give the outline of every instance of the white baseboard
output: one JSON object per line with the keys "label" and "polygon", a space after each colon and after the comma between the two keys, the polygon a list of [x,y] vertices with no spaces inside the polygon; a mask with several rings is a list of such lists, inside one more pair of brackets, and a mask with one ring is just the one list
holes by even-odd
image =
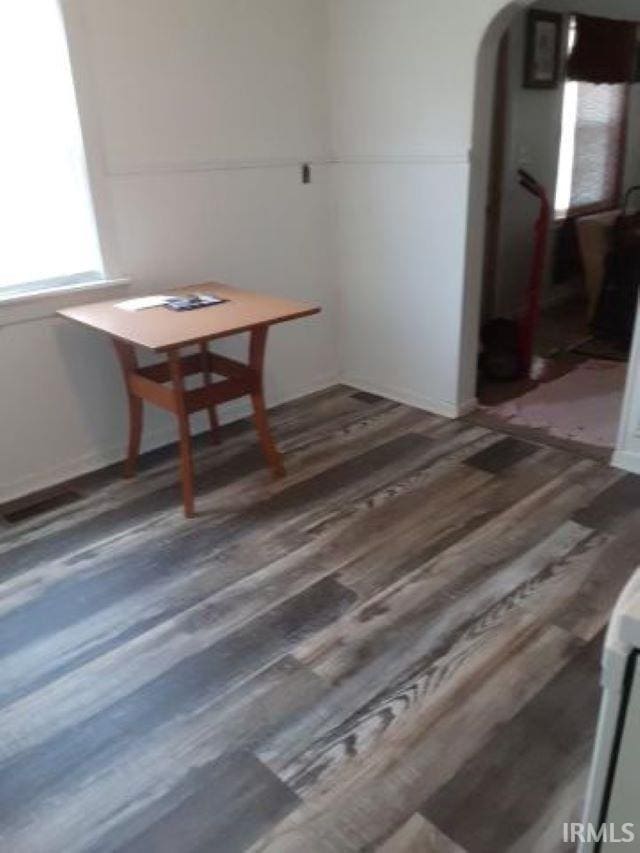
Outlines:
{"label": "white baseboard", "polygon": [[477,401],[473,399],[461,404],[438,400],[424,396],[408,389],[401,389],[367,381],[359,377],[351,375],[347,375],[342,378],[342,383],[363,391],[375,394],[403,404],[451,419],[456,419],[474,410],[477,405]]}
{"label": "white baseboard", "polygon": [[640,454],[628,451],[616,450],[613,455],[611,462],[612,466],[631,473],[640,474]]}
{"label": "white baseboard", "polygon": [[[96,471],[123,460],[126,438],[121,442],[65,461],[46,470],[31,474],[3,486],[0,492],[0,504],[15,500],[51,487],[83,475]],[[142,454],[176,441],[176,430],[169,428],[145,431]]]}
{"label": "white baseboard", "polygon": [[[122,460],[124,452],[124,441],[66,461],[41,472],[30,474],[9,484],[4,484],[0,490],[0,504],[19,499],[27,495],[39,492],[80,476],[97,471]],[[149,430],[144,433],[142,451],[143,453],[177,442],[177,430],[172,423],[160,429]],[[298,391],[280,396],[269,403],[270,408],[331,387],[340,381],[337,375],[333,375],[321,377]],[[220,411],[220,422],[224,425],[241,419],[249,415],[251,410],[248,401],[241,399],[224,405]],[[205,431],[207,426],[194,429],[193,436]]]}

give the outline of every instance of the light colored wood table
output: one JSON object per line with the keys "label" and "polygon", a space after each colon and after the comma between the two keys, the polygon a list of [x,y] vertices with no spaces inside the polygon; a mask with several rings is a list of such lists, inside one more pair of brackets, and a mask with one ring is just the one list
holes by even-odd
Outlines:
{"label": "light colored wood table", "polygon": [[[216,283],[207,283],[160,292],[165,295],[179,295],[191,293],[211,293],[228,301],[221,304],[189,311],[176,312],[162,306],[131,312],[117,306],[122,299],[77,306],[60,310],[60,315],[107,334],[111,337],[120,362],[128,398],[129,414],[129,441],[124,476],[134,476],[139,454],[143,420],[143,400],[176,414],[179,434],[181,476],[185,516],[190,517],[194,515],[194,484],[189,415],[205,408],[209,413],[212,441],[219,442],[217,405],[248,395],[252,402],[255,424],[266,461],[276,477],[284,474],[283,464],[269,428],[263,392],[263,371],[267,331],[270,326],[319,313],[320,307],[253,293]],[[250,332],[248,364],[211,352],[208,342],[245,332]],[[162,354],[166,358],[150,366],[140,367],[136,353],[136,346]],[[195,374],[202,375],[202,385],[187,390],[184,378]],[[196,349],[187,355],[179,352],[188,347]]]}

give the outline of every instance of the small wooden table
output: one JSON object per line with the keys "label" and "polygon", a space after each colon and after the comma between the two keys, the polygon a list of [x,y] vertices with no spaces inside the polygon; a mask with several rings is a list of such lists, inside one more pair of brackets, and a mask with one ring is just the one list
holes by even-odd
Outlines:
{"label": "small wooden table", "polygon": [[[116,306],[122,299],[67,308],[58,314],[108,334],[112,339],[121,367],[127,392],[129,413],[129,439],[125,470],[126,478],[134,475],[140,448],[143,418],[143,400],[152,403],[176,415],[178,423],[182,488],[185,515],[190,518],[194,513],[193,469],[189,415],[200,410],[208,409],[212,440],[219,443],[216,405],[248,395],[252,401],[255,424],[266,461],[276,477],[285,475],[282,460],[270,432],[263,393],[263,368],[268,326],[319,313],[319,307],[249,292],[216,283],[208,283],[169,291],[161,290],[162,294],[211,293],[227,301],[221,304],[189,311],[176,312],[161,306],[132,312]],[[248,365],[209,351],[208,342],[245,332],[250,332]],[[135,349],[136,345],[164,355],[167,359],[147,367],[139,366]],[[202,374],[202,385],[192,389],[185,388],[184,377],[194,374]],[[191,345],[197,349],[191,354],[181,355],[180,350]],[[223,377],[220,381],[212,381],[212,375]]]}

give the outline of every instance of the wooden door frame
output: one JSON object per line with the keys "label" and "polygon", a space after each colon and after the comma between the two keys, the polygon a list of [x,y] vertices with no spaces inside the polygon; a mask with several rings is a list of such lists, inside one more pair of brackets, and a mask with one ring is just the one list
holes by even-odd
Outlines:
{"label": "wooden door frame", "polygon": [[490,159],[486,204],[485,208],[486,226],[482,276],[482,296],[481,311],[483,318],[493,314],[496,298],[496,278],[498,267],[502,213],[502,196],[506,148],[508,108],[509,33],[507,29],[503,35],[499,44],[495,73],[493,112],[489,155]]}

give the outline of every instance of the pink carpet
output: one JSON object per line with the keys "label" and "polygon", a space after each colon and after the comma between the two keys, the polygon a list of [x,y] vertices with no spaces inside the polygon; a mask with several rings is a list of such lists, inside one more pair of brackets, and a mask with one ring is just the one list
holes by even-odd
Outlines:
{"label": "pink carpet", "polygon": [[568,439],[602,447],[614,447],[620,418],[627,368],[626,364],[612,361],[590,360],[577,366],[576,369],[557,379],[540,385],[523,396],[487,410],[500,419],[515,425],[544,430],[554,437]]}

